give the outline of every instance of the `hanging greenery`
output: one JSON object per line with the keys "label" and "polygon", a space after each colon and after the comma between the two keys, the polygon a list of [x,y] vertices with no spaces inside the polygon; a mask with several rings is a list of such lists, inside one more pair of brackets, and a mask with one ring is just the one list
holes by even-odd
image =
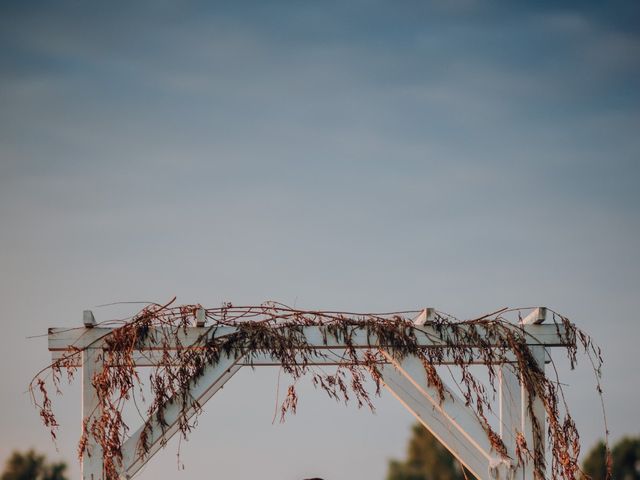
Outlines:
{"label": "hanging greenery", "polygon": [[[407,357],[416,357],[422,363],[427,384],[438,392],[441,402],[448,395],[444,380],[436,367],[446,359],[459,368],[461,388],[466,405],[475,411],[494,450],[506,459],[507,450],[499,435],[491,426],[487,416],[497,389],[500,363],[512,362],[528,396],[528,411],[533,412],[533,398],[541,399],[547,418],[547,429],[533,418],[533,445],[528,444],[522,432],[518,433],[516,461],[533,463],[536,477],[540,479],[549,471],[553,479],[575,480],[579,474],[580,437],[565,400],[557,370],[553,367],[549,377],[536,361],[525,330],[514,325],[507,317],[520,317],[520,309],[505,309],[475,319],[462,321],[438,311],[425,327],[415,325],[412,319],[419,311],[396,312],[381,314],[299,310],[271,302],[256,306],[236,306],[229,304],[204,310],[207,322],[195,342],[183,344],[187,328],[194,326],[200,305],[174,306],[175,299],[166,304],[149,304],[126,323],[100,325],[114,327],[100,340],[107,368],[98,371],[93,378],[100,413],[84,424],[78,448],[79,457],[84,454],[91,438],[103,449],[105,475],[108,480],[117,479],[123,463],[122,447],[128,436],[129,427],[122,418],[125,402],[132,399],[143,383],[136,368],[135,353],[149,343],[157,354],[149,376],[150,399],[146,423],[135,448],[142,457],[148,453],[152,418],[164,425],[164,411],[170,399],[181,399],[180,432],[186,439],[193,426],[187,411],[190,386],[211,366],[216,366],[225,356],[245,358],[249,363],[266,355],[280,363],[292,381],[280,406],[281,420],[290,412],[295,414],[298,398],[295,382],[309,374],[314,386],[334,399],[374,409],[373,398],[380,393],[382,379],[380,368],[389,356],[400,362]],[[31,382],[30,390],[43,422],[54,438],[58,427],[49,392],[51,384],[59,393],[64,369],[70,382],[77,371],[80,354],[88,347],[73,349],[37,374]],[[602,358],[600,350],[585,333],[578,329],[564,316],[551,312],[572,368],[576,365],[578,347],[587,354],[595,371],[598,393]],[[483,364],[488,374],[488,386],[484,384],[471,367],[471,360]],[[305,327],[318,327],[322,334],[321,342],[311,343],[305,335]],[[331,337],[347,346],[338,359],[328,347]],[[337,365],[330,373],[313,365],[324,358]],[[544,436],[551,450],[551,466],[545,465]],[[355,335],[366,335],[366,348],[356,348]],[[432,339],[428,346],[418,340],[426,334]]]}

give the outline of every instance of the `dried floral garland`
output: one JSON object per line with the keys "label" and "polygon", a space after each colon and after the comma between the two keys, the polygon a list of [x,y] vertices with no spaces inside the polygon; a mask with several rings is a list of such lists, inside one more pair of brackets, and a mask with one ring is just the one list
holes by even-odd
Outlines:
{"label": "dried floral garland", "polygon": [[[96,373],[93,379],[101,414],[84,425],[78,449],[79,457],[83,456],[91,437],[104,451],[104,469],[107,480],[116,479],[122,467],[122,447],[128,436],[128,427],[122,417],[124,403],[132,398],[142,383],[135,366],[134,353],[145,342],[153,342],[155,350],[163,353],[150,374],[151,401],[147,414],[163,423],[163,410],[169,398],[188,399],[190,385],[204,373],[206,367],[217,365],[222,356],[244,356],[250,360],[260,355],[267,355],[279,362],[293,380],[280,407],[281,419],[289,412],[295,413],[297,402],[296,381],[307,374],[312,376],[313,385],[335,399],[374,409],[372,396],[379,394],[381,383],[380,365],[385,361],[381,349],[399,361],[411,356],[418,357],[424,368],[428,385],[436,389],[442,402],[446,394],[445,383],[435,366],[442,362],[445,356],[461,370],[460,385],[466,404],[475,411],[494,450],[506,458],[507,452],[501,438],[490,425],[485,412],[491,411],[491,401],[496,391],[499,365],[509,359],[514,365],[529,398],[537,397],[542,401],[548,421],[546,434],[552,457],[550,472],[553,479],[573,480],[579,477],[579,435],[564,398],[562,387],[555,369],[551,378],[547,377],[534,358],[525,333],[507,320],[507,314],[521,314],[518,309],[506,309],[472,320],[460,321],[445,313],[437,313],[429,325],[436,333],[440,348],[419,344],[416,334],[422,331],[411,320],[419,311],[411,311],[380,314],[298,310],[272,301],[258,306],[236,306],[229,304],[205,310],[208,326],[194,344],[182,345],[180,332],[193,325],[200,305],[173,306],[174,299],[167,304],[149,304],[129,321],[117,326],[103,339],[105,362],[112,365]],[[43,422],[54,438],[58,426],[44,375],[50,371],[52,382],[58,393],[64,369],[70,382],[76,372],[81,349],[76,349],[39,372],[31,382],[30,390]],[[600,350],[585,333],[578,329],[565,317],[552,312],[552,319],[565,345],[571,368],[575,366],[579,346],[587,355],[595,371],[598,394],[602,393],[599,382],[602,359]],[[325,334],[341,340],[347,347],[332,374],[315,368],[312,363],[332,355],[327,350],[309,343],[302,330],[308,326],[321,326]],[[528,445],[523,435],[518,435],[516,454],[519,462],[532,461],[537,478],[544,478],[545,472],[544,429],[534,418],[532,427],[535,445]],[[470,368],[470,358],[485,364],[489,380],[488,390]],[[135,449],[143,456],[148,452],[147,436],[152,425],[147,422]],[[355,331],[366,331],[369,348],[357,350],[352,342]],[[186,438],[193,426],[184,410],[179,419],[180,432]],[[216,335],[221,327],[234,327],[229,334]],[[373,380],[374,392],[368,390],[368,379]],[[533,412],[531,399],[527,408]]]}

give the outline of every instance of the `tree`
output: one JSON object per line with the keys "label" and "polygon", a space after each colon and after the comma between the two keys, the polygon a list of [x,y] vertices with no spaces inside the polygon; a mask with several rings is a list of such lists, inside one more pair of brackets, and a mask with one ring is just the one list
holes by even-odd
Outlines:
{"label": "tree", "polygon": [[33,449],[23,453],[15,451],[6,462],[5,469],[0,478],[0,480],[69,480],[65,475],[65,471],[67,467],[64,462],[54,463],[47,463],[44,455],[37,454]]}
{"label": "tree", "polygon": [[[640,436],[638,437],[624,437],[613,446],[612,451],[612,476],[614,480],[640,480]],[[583,463],[583,472],[594,480],[606,480],[606,448],[604,442],[601,441],[589,451]]]}
{"label": "tree", "polygon": [[[415,424],[412,429],[412,435],[408,445],[407,459],[403,461],[390,460],[387,480],[464,480],[465,476],[462,467],[458,462],[438,440],[425,428],[419,424]],[[473,479],[472,475],[467,473],[468,479]]]}

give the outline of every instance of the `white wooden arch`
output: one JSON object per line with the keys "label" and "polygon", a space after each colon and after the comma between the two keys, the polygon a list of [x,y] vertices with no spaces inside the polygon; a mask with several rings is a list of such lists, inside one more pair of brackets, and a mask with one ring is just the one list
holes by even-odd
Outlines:
{"label": "white wooden arch", "polygon": [[[499,405],[500,436],[507,449],[508,460],[494,451],[480,420],[472,409],[465,406],[464,400],[451,390],[441,403],[437,389],[427,385],[422,364],[415,357],[398,361],[380,346],[386,361],[380,368],[383,386],[479,480],[531,480],[535,477],[532,461],[520,465],[516,460],[516,440],[518,433],[523,434],[528,446],[535,446],[532,417],[527,407],[531,400],[538,424],[544,426],[545,411],[540,399],[529,399],[512,365],[508,363],[500,364]],[[278,366],[281,362],[264,355],[250,359],[243,357],[222,357],[217,365],[207,367],[205,374],[192,383],[187,406],[179,399],[170,399],[165,406],[164,419],[167,424],[163,427],[152,418],[148,439],[149,449],[145,456],[140,455],[137,447],[144,425],[131,435],[123,447],[123,466],[120,479],[131,479],[154,454],[158,452],[179,429],[180,414],[186,410],[189,418],[201,407],[243,367]],[[48,335],[49,347],[54,361],[64,357],[78,358],[77,366],[82,366],[82,406],[83,422],[90,422],[92,417],[100,415],[98,402],[92,382],[94,374],[110,366],[103,361],[105,340],[113,329],[97,327],[91,311],[84,311],[84,329],[51,328]],[[547,348],[568,346],[563,326],[544,323],[547,308],[539,307],[513,328],[524,334],[533,356],[543,370],[548,359]],[[83,480],[104,480],[102,449],[90,436],[88,446],[81,460]],[[347,345],[320,326],[304,327],[304,333],[308,343],[315,348],[334,351],[340,359]],[[433,309],[425,309],[415,322],[418,327],[417,335],[420,346],[437,348],[446,346],[446,332],[438,332],[428,324]],[[163,355],[154,339],[167,336],[152,329],[147,339],[136,351],[134,357],[135,364],[140,367],[157,365]],[[202,310],[195,325],[180,331],[180,344],[187,347],[202,339],[202,335],[207,333]],[[363,329],[354,333],[350,346],[359,349],[371,349],[371,340]],[[215,334],[220,335],[233,332],[235,327],[220,327]],[[327,360],[323,359],[309,364],[327,365]],[[82,355],[70,356],[82,348]],[[445,357],[441,364],[453,363]]]}

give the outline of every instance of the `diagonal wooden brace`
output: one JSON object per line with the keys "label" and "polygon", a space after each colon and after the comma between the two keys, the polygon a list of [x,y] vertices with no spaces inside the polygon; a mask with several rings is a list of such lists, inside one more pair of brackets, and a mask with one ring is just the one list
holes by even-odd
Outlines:
{"label": "diagonal wooden brace", "polygon": [[[167,401],[163,407],[165,425],[161,425],[155,415],[154,415],[131,436],[123,445],[123,470],[120,476],[124,479],[130,479],[143,467],[145,463],[163,447],[169,439],[179,431],[181,416],[184,415],[183,420],[189,420],[215,393],[221,389],[224,385],[244,364],[244,357],[227,357],[223,355],[218,364],[206,367],[202,376],[193,382],[189,390],[190,395],[185,406],[181,398],[173,398]],[[147,453],[141,452],[140,440],[146,432]]]}
{"label": "diagonal wooden brace", "polygon": [[423,366],[417,358],[409,357],[400,362],[384,351],[383,354],[390,363],[380,368],[384,385],[454,456],[480,480],[491,479],[490,470],[504,461],[492,448],[481,421],[459,396],[447,389],[445,398],[441,403],[438,391],[433,387],[427,385]]}

